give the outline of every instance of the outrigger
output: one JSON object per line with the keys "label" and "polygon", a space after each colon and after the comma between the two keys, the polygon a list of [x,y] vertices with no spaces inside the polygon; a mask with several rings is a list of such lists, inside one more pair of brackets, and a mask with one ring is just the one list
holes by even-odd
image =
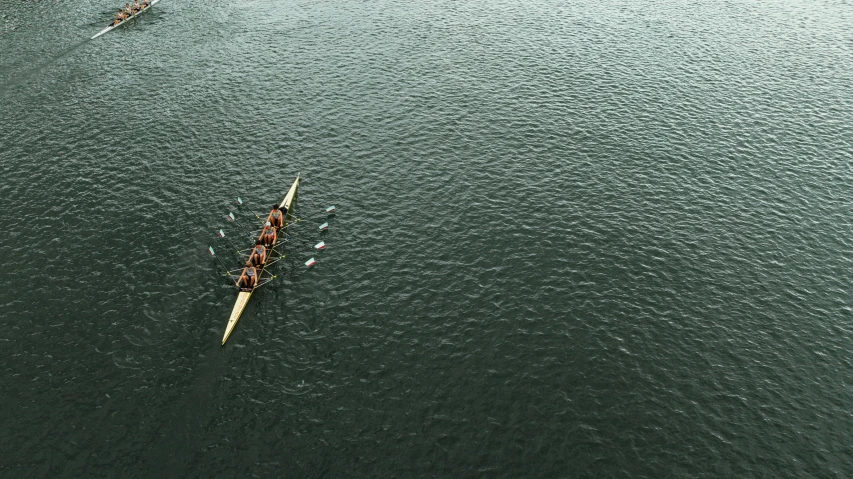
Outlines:
{"label": "outrigger", "polygon": [[[272,278],[263,278],[264,270],[272,264],[278,261],[278,259],[272,259],[272,254],[276,245],[273,245],[266,250],[266,260],[256,268],[258,272],[256,282],[254,286],[250,288],[241,288],[238,283],[239,292],[226,327],[222,341],[223,347],[228,339],[253,293],[256,289],[270,281]],[[298,185],[301,177],[298,175],[281,203],[279,207],[285,212],[282,226],[275,228],[277,233],[289,225],[288,219],[292,216],[292,205],[297,195]]]}

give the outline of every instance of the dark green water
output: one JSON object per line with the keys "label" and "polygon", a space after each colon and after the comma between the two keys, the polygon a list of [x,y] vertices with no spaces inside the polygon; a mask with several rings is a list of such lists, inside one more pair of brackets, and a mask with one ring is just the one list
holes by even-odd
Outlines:
{"label": "dark green water", "polygon": [[[851,159],[853,152],[853,5],[848,1],[451,1],[207,2],[164,1],[130,25],[88,42],[117,4],[106,1],[1,1],[0,6],[0,229],[3,385],[0,395],[0,475],[7,477],[852,477],[853,255]],[[296,211],[305,217],[338,205],[329,233],[318,233],[319,217],[295,227],[277,281],[254,297],[225,348],[219,344],[235,295],[205,251],[212,244],[231,265],[237,265],[215,233],[221,226],[235,239],[240,233],[224,219],[238,195],[260,209],[281,198],[298,171],[305,177]],[[43,11],[65,13],[51,24],[41,23]],[[314,254],[320,263],[308,271],[302,263]],[[322,238],[330,247],[321,254],[311,249]]]}

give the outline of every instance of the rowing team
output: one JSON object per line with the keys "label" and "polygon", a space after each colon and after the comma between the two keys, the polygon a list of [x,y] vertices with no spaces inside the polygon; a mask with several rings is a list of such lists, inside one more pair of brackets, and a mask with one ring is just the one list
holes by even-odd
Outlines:
{"label": "rowing team", "polygon": [[277,237],[278,229],[282,227],[284,219],[287,213],[287,208],[280,209],[279,205],[274,205],[249,257],[237,283],[239,289],[252,289],[257,286],[258,278],[267,260],[269,254],[277,241]]}
{"label": "rowing team", "polygon": [[127,3],[123,9],[119,9],[115,20],[112,24],[117,25],[131,16],[134,15],[150,5],[150,0],[143,0],[140,4],[140,0],[134,0],[134,4]]}

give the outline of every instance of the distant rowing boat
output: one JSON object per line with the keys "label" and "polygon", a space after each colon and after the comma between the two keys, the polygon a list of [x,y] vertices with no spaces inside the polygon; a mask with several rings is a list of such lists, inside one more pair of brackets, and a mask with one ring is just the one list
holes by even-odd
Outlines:
{"label": "distant rowing boat", "polygon": [[152,0],[148,6],[142,9],[136,13],[116,24],[112,24],[99,32],[90,39],[94,39],[120,26],[124,24],[128,21],[140,15],[149,9],[155,4],[159,2],[159,0]]}
{"label": "distant rowing boat", "polygon": [[[228,321],[222,341],[223,347],[233,330],[254,291],[259,287],[267,282],[261,283],[261,277],[266,267],[274,262],[270,260],[273,251],[272,247],[268,253],[267,260],[261,268],[257,276],[257,282],[253,289],[247,291],[241,290],[239,293],[231,314]],[[283,226],[280,230],[287,226],[288,219],[292,216],[292,206],[297,193],[300,178],[298,175],[280,205],[280,208],[285,208],[287,212],[283,220]]]}

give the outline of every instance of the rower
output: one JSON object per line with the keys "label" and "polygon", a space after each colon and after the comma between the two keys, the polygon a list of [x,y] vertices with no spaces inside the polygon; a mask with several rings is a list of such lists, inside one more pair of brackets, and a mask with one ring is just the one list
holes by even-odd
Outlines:
{"label": "rower", "polygon": [[262,240],[258,239],[255,246],[250,254],[249,261],[255,265],[261,265],[265,264],[266,260],[267,252]]}
{"label": "rower", "polygon": [[270,247],[274,246],[277,238],[276,230],[269,221],[267,221],[262,231],[259,239],[263,241],[264,244],[270,246]]}
{"label": "rower", "polygon": [[238,287],[242,289],[254,289],[257,284],[257,270],[254,265],[252,265],[251,261],[248,261],[245,266],[238,281]]}
{"label": "rower", "polygon": [[132,15],[134,12],[130,6],[130,4],[128,3],[126,3],[125,8],[125,12],[130,15]]}
{"label": "rower", "polygon": [[268,216],[268,220],[271,224],[277,228],[283,227],[283,217],[282,212],[277,204],[274,204],[271,211]]}
{"label": "rower", "polygon": [[123,11],[122,9],[119,9],[115,19],[112,25],[116,25],[120,23],[124,20],[124,16]]}

